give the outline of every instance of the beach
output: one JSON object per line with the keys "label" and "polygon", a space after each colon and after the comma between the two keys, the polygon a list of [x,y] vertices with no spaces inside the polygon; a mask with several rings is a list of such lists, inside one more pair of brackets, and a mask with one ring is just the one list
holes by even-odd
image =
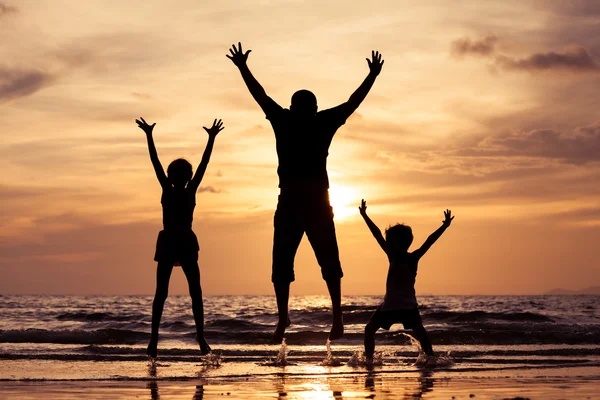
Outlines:
{"label": "beach", "polygon": [[267,344],[276,317],[271,296],[206,297],[206,335],[214,354],[204,357],[200,356],[195,340],[189,300],[186,296],[175,296],[169,299],[165,310],[157,363],[151,364],[144,353],[149,330],[151,296],[1,296],[0,301],[0,399],[60,398],[145,399],[255,398],[320,399],[364,398],[387,399],[437,398],[532,399],[597,399],[600,383],[600,327],[597,296],[422,296],[421,301],[423,319],[438,355],[438,366],[428,368],[417,365],[419,351],[399,324],[377,334],[378,357],[373,365],[365,363],[362,357],[362,329],[377,304],[378,296],[349,296],[344,303],[347,332],[344,338],[328,346],[326,340],[329,320],[328,299],[322,296],[294,297],[291,303],[291,326],[284,346]]}

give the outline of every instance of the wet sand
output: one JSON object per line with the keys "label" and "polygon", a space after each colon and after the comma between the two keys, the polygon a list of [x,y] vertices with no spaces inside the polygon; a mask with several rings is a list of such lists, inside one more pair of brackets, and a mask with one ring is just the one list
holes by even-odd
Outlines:
{"label": "wet sand", "polygon": [[[352,369],[316,366],[302,371],[285,367],[263,367],[265,374],[244,376],[243,371],[249,365],[231,365],[225,370],[216,367],[210,371],[202,370],[197,378],[171,380],[142,378],[131,380],[92,380],[0,381],[0,399],[176,399],[210,399],[219,398],[242,399],[407,399],[514,399],[518,398],[541,399],[600,399],[600,372],[597,367],[491,370],[477,372],[429,369],[403,372],[379,369]],[[237,376],[231,375],[236,369],[241,373]]]}

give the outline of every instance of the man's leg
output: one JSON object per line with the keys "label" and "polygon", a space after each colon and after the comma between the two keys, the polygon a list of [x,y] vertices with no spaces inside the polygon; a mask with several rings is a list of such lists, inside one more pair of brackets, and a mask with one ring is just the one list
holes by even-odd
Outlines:
{"label": "man's leg", "polygon": [[277,326],[272,339],[274,343],[280,343],[283,339],[285,332],[286,328],[291,324],[289,317],[288,305],[289,301],[289,297],[290,283],[274,283],[274,289],[275,291],[279,318]]}
{"label": "man's leg", "polygon": [[332,326],[329,337],[330,340],[334,340],[338,339],[342,336],[344,332],[343,317],[341,306],[341,278],[333,278],[326,281],[332,304],[332,318],[333,316]]}
{"label": "man's leg", "polygon": [[332,311],[333,319],[332,326],[329,337],[331,341],[339,338],[344,334],[343,318],[341,306],[341,280],[343,274],[339,258],[339,254],[332,209],[328,203],[315,207],[313,214],[307,220],[306,234],[313,249],[318,262],[321,268],[322,275],[327,284],[332,303]]}
{"label": "man's leg", "polygon": [[169,282],[173,267],[172,263],[159,262],[157,266],[156,281],[156,289],[152,307],[152,319],[151,338],[147,350],[147,354],[153,358],[157,358],[157,350],[159,327],[162,316],[164,305],[168,295]]}
{"label": "man's leg", "polygon": [[288,308],[290,285],[295,279],[294,272],[294,260],[297,250],[302,238],[304,231],[296,214],[294,208],[284,202],[280,199],[274,219],[274,232],[272,268],[272,280],[274,287],[277,303],[279,320],[272,339],[274,343],[281,343],[285,334],[285,330],[290,324]]}

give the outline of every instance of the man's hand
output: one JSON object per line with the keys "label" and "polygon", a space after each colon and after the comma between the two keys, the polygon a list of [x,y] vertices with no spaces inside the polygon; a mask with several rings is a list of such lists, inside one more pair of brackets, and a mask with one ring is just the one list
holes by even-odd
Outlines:
{"label": "man's hand", "polygon": [[366,215],[366,211],[367,207],[366,201],[363,199],[362,198],[361,204],[358,208],[360,213],[362,216]]}
{"label": "man's hand", "polygon": [[209,137],[216,137],[218,133],[224,129],[223,124],[222,126],[222,121],[220,118],[219,120],[215,119],[211,128],[202,127],[206,130],[207,134],[208,132]]}
{"label": "man's hand", "polygon": [[381,58],[383,56],[377,51],[372,51],[372,59],[366,59],[370,70],[370,74],[377,76],[379,75],[382,69],[384,62]]}
{"label": "man's hand", "polygon": [[136,119],[136,122],[141,129],[147,134],[145,135],[151,135],[154,127],[157,124],[155,123],[151,124],[153,125],[149,125],[141,116],[140,119]]}
{"label": "man's hand", "polygon": [[230,59],[238,68],[243,66],[247,63],[248,56],[251,51],[252,50],[247,50],[245,53],[243,52],[241,42],[238,42],[238,48],[236,48],[235,44],[233,44],[231,50],[230,48],[231,57],[230,55],[226,55],[226,57]]}
{"label": "man's hand", "polygon": [[450,226],[451,223],[454,218],[455,217],[451,215],[451,210],[447,209],[448,210],[444,211],[445,220],[443,221],[443,225],[446,226]]}

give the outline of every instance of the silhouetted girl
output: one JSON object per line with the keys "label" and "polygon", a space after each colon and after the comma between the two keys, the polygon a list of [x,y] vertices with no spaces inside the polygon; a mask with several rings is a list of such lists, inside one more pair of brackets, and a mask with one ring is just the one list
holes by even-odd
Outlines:
{"label": "silhouetted girl", "polygon": [[197,337],[202,355],[210,352],[210,348],[204,337],[204,320],[203,303],[198,262],[199,245],[196,236],[192,230],[192,224],[196,193],[206,170],[213,148],[216,136],[223,128],[221,120],[215,120],[211,128],[204,127],[209,137],[201,162],[193,176],[191,163],[184,159],[177,159],[169,165],[166,176],[159,159],[153,139],[152,132],[156,123],[150,125],[142,118],[135,123],[146,133],[151,162],[162,188],[163,230],[159,233],[156,248],[155,259],[158,263],[156,290],[152,308],[152,328],[151,337],[146,353],[154,359],[157,355],[158,332],[165,301],[167,297],[170,277],[174,265],[181,266],[187,278],[197,332]]}

